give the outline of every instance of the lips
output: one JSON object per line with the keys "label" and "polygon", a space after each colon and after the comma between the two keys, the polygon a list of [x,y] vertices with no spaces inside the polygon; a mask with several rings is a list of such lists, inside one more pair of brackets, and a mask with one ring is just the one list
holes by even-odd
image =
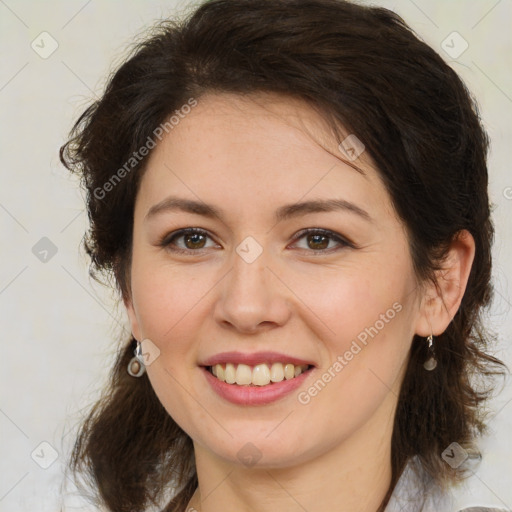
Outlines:
{"label": "lips", "polygon": [[211,357],[205,360],[200,364],[209,383],[215,392],[228,401],[240,405],[262,405],[267,404],[285,396],[298,387],[309,375],[315,366],[313,362],[285,354],[273,352],[261,352],[250,354],[238,352],[224,352]]}

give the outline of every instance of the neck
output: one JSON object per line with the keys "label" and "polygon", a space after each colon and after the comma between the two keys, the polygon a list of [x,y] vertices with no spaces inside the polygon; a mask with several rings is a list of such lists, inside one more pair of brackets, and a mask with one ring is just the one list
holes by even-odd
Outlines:
{"label": "neck", "polygon": [[246,467],[222,459],[202,446],[195,444],[196,464],[199,486],[186,511],[209,512],[218,512],[229,510],[240,512],[264,512],[270,508],[280,510],[318,512],[328,510],[340,512],[376,512],[385,496],[391,481],[391,437],[394,414],[385,403],[365,425],[330,450],[293,467],[266,468]]}

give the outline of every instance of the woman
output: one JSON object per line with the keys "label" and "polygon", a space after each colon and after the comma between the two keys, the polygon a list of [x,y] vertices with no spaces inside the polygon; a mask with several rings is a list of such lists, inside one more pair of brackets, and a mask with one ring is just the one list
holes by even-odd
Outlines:
{"label": "woman", "polygon": [[95,270],[112,274],[127,309],[132,335],[119,354],[109,389],[85,421],[73,452],[72,468],[89,473],[101,504],[111,511],[146,510],[186,511],[334,510],[338,511],[453,510],[448,487],[462,480],[476,454],[472,444],[485,427],[481,410],[489,388],[475,388],[473,376],[490,377],[501,372],[503,364],[487,352],[488,337],[479,315],[491,299],[491,246],[493,234],[487,191],[487,138],[466,88],[456,74],[392,12],[336,0],[212,0],[201,5],[183,22],[164,21],[113,75],[102,98],[85,111],[60,155],[67,168],[80,174],[86,189],[91,228],[85,243]]}

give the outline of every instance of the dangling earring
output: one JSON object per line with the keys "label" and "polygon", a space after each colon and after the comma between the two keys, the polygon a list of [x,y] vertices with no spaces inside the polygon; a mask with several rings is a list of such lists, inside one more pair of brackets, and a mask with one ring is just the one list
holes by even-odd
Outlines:
{"label": "dangling earring", "polygon": [[134,351],[135,356],[131,359],[128,365],[127,370],[130,375],[134,377],[141,377],[145,373],[146,369],[143,361],[144,361],[142,352],[142,348],[141,343],[137,340],[137,345]]}
{"label": "dangling earring", "polygon": [[435,356],[435,352],[433,342],[433,336],[432,334],[427,337],[428,346],[427,350],[430,357],[426,360],[423,366],[424,366],[425,370],[430,371],[431,371],[435,369],[437,365],[437,361]]}

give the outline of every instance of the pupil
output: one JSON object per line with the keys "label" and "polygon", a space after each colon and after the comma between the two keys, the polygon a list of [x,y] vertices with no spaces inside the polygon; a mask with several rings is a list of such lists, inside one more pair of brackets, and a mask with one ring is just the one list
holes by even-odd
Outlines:
{"label": "pupil", "polygon": [[203,235],[199,234],[195,233],[197,234],[191,234],[186,236],[186,243],[187,247],[192,248],[201,248],[204,244],[204,239]]}
{"label": "pupil", "polygon": [[328,237],[324,235],[310,235],[310,243],[308,243],[309,247],[315,249],[323,249],[327,248],[328,244]]}

